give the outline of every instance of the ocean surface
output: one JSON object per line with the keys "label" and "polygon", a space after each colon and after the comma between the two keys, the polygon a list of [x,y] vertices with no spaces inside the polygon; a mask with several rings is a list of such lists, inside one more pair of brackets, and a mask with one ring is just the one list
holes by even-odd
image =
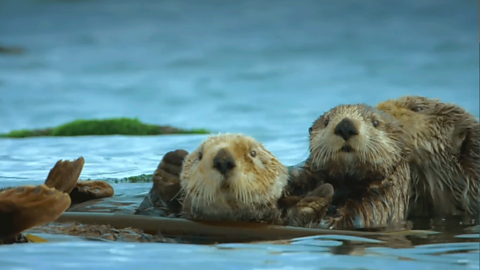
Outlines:
{"label": "ocean surface", "polygon": [[[240,132],[256,137],[286,165],[296,164],[307,157],[308,127],[322,113],[341,103],[367,103],[373,105],[381,101],[406,95],[421,95],[459,104],[477,116],[479,112],[479,92],[478,1],[416,0],[397,1],[255,0],[232,1],[210,0],[117,0],[0,0],[0,47],[22,47],[24,54],[0,54],[0,134],[16,129],[53,127],[78,118],[138,117],[142,122],[186,128],[205,128],[214,132]],[[478,226],[476,231],[451,242],[406,248],[378,247],[366,248],[362,254],[333,252],[331,247],[345,245],[345,240],[299,240],[292,244],[229,244],[230,247],[171,244],[109,243],[87,241],[5,246],[0,246],[0,269],[146,269],[190,269],[194,267],[219,269],[479,269]],[[152,173],[165,153],[179,148],[191,151],[206,137],[199,135],[169,135],[145,137],[124,136],[10,139],[0,139],[0,187],[42,183],[56,161],[84,156],[86,163],[80,179],[111,179]],[[152,184],[114,184],[116,196],[141,200]],[[463,242],[465,238],[473,238],[474,242]]]}

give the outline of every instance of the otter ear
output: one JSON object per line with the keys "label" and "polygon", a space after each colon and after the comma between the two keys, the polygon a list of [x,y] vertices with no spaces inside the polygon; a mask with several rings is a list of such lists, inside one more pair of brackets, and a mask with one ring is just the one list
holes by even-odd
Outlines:
{"label": "otter ear", "polygon": [[474,144],[476,139],[478,145],[479,124],[474,122],[472,123],[471,119],[460,119],[455,122],[452,138],[452,150],[455,154],[459,154],[461,155],[466,153],[464,152],[473,147],[474,147],[473,142]]}

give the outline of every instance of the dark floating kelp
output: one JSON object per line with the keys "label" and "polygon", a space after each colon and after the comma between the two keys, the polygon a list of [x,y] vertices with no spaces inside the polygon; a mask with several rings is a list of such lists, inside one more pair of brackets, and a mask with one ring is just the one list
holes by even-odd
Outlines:
{"label": "dark floating kelp", "polygon": [[105,181],[109,183],[116,183],[114,184],[123,183],[151,183],[152,181],[153,174],[142,174],[140,175],[127,177],[121,178],[111,178],[91,179],[87,179],[87,181],[90,180],[98,180]]}
{"label": "dark floating kelp", "polygon": [[143,136],[154,135],[177,134],[208,134],[209,131],[202,129],[193,129],[189,130],[176,128],[171,126],[163,126],[143,123],[137,118],[112,118],[108,119],[97,119],[89,120],[81,119],[66,123],[55,128],[50,128],[27,130],[29,129],[15,130],[5,134],[0,134],[0,137],[9,138],[20,138],[46,136],[72,136],[103,135],[124,135]]}

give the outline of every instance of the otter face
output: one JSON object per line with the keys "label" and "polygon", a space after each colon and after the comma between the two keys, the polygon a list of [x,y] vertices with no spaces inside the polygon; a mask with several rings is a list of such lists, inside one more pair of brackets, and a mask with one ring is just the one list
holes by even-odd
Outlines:
{"label": "otter face", "polygon": [[[477,142],[478,147],[478,137],[479,129],[478,120],[457,105],[448,103],[443,103],[438,99],[431,99],[419,96],[405,96],[398,99],[390,100],[378,104],[376,108],[389,113],[401,121],[410,137],[414,148],[421,157],[424,152],[447,151],[457,156],[462,154],[462,150],[469,141]],[[478,148],[469,147],[478,151]]]}
{"label": "otter face", "polygon": [[180,177],[182,188],[187,196],[191,198],[192,208],[208,205],[214,202],[223,207],[230,206],[234,208],[251,207],[252,204],[268,204],[280,197],[287,182],[287,168],[261,144],[251,137],[239,134],[223,134],[209,137],[195,150],[186,157]]}
{"label": "otter face", "polygon": [[327,112],[316,120],[309,130],[310,136],[310,165],[313,170],[327,170],[330,175],[346,175],[364,176],[378,171],[382,176],[392,171],[406,153],[403,130],[401,124],[394,118],[369,106],[362,104],[355,105],[340,105]]}

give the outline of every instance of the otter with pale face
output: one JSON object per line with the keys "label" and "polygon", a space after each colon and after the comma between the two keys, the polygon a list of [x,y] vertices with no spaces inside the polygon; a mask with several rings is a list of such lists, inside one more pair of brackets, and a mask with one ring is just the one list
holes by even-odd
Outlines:
{"label": "otter with pale face", "polygon": [[250,137],[238,134],[213,135],[206,140],[194,151],[187,156],[183,163],[183,167],[180,175],[181,187],[185,195],[183,203],[183,214],[193,219],[258,221],[265,220],[275,220],[279,218],[279,212],[275,211],[277,200],[283,195],[283,191],[287,181],[287,169],[260,143]]}
{"label": "otter with pale face", "polygon": [[400,121],[409,137],[409,143],[412,147],[412,154],[410,163],[412,178],[412,192],[410,200],[410,217],[419,216],[443,216],[463,214],[479,215],[479,187],[480,181],[479,177],[480,165],[479,155],[480,127],[478,119],[459,106],[454,104],[441,102],[440,100],[417,96],[405,96],[398,99],[388,100],[377,105],[378,109],[389,113]]}
{"label": "otter with pale face", "polygon": [[409,154],[402,126],[396,119],[385,113],[363,104],[356,105],[341,105],[332,109],[317,119],[309,129],[310,137],[310,155],[301,169],[292,171],[290,180],[296,187],[313,186],[322,183],[330,183],[334,189],[334,194],[329,211],[323,219],[310,221],[310,224],[299,224],[299,226],[337,228],[358,228],[376,226],[383,226],[403,221],[406,216],[408,204],[408,191],[410,179],[410,172],[407,158]]}
{"label": "otter with pale face", "polygon": [[295,225],[298,220],[308,219],[316,214],[309,211],[313,208],[319,213],[324,214],[333,195],[333,188],[329,185],[322,186],[304,198],[298,197],[287,197],[285,190],[288,176],[286,167],[281,164],[279,160],[260,143],[251,137],[240,134],[225,134],[211,136],[185,157],[180,175],[182,210],[181,216],[189,219],[223,221],[259,222],[282,225]]}

